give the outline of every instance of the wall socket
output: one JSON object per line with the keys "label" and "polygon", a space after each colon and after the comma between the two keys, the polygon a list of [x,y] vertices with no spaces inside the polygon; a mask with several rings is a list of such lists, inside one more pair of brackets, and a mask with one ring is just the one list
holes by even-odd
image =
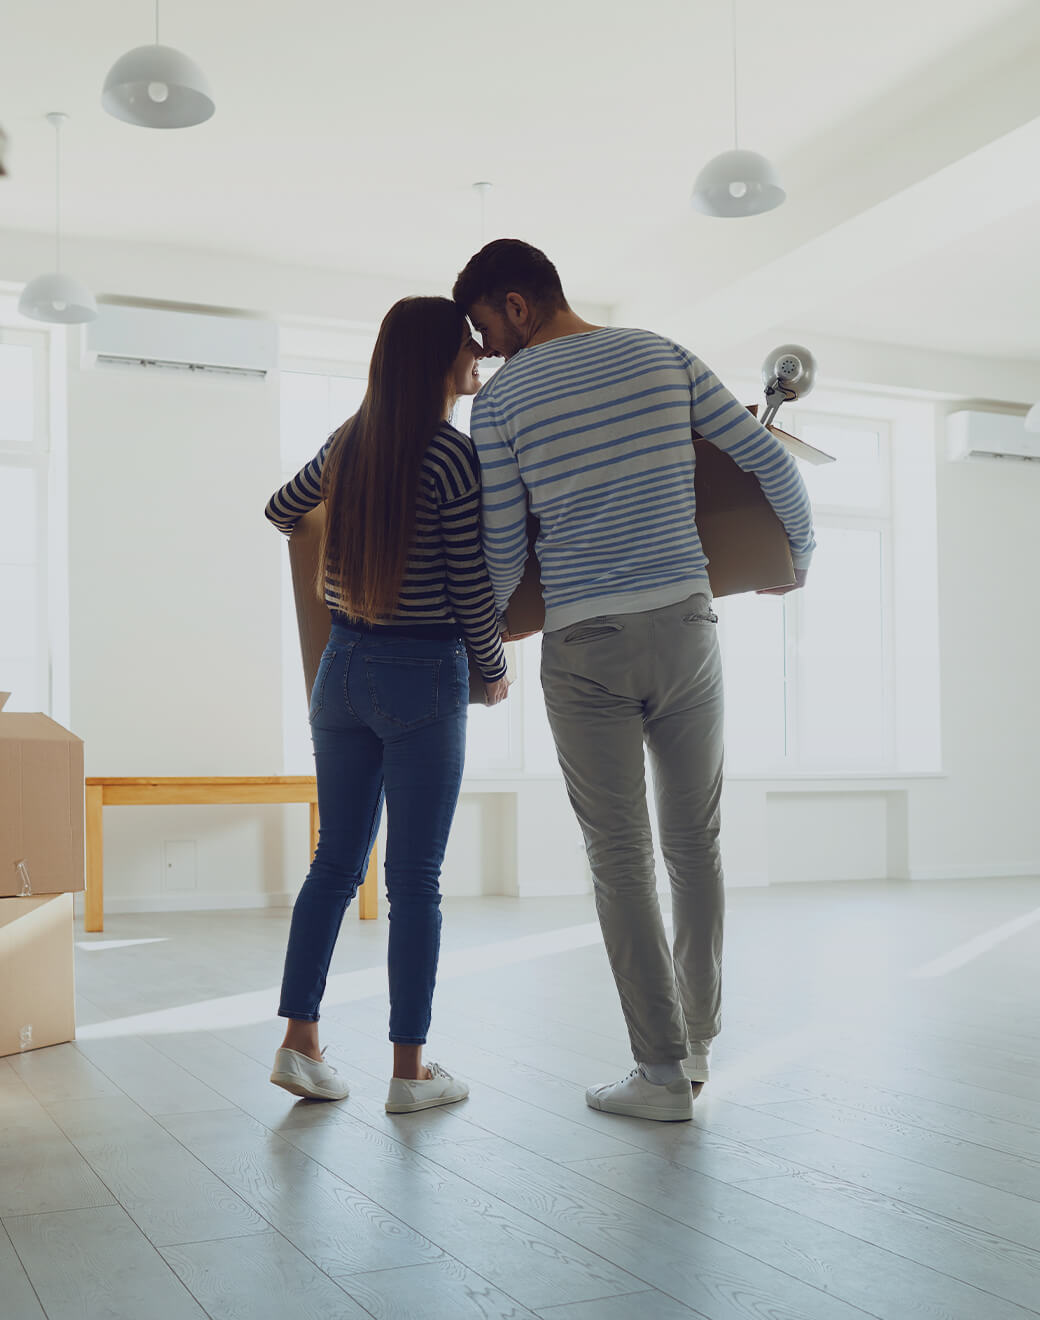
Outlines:
{"label": "wall socket", "polygon": [[166,892],[188,891],[197,889],[197,849],[196,840],[163,840],[161,851],[161,889]]}

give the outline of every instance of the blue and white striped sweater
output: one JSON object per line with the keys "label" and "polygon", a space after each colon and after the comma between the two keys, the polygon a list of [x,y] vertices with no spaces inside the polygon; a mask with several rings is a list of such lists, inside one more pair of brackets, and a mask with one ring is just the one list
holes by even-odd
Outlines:
{"label": "blue and white striped sweater", "polygon": [[521,351],[507,362],[475,398],[471,428],[482,471],[482,516],[484,547],[497,610],[503,611],[522,575],[527,548],[526,505],[542,522],[538,544],[548,632],[605,613],[639,612],[674,603],[697,591],[708,592],[707,565],[695,524],[693,431],[723,449],[745,470],[754,473],[787,531],[796,567],[807,567],[815,545],[808,497],[794,459],[696,357],[674,342],[643,330],[606,328],[551,340]]}

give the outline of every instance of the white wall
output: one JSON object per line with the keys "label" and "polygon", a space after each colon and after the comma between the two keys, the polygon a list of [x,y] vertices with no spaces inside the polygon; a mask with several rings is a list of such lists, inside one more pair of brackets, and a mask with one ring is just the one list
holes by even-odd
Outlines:
{"label": "white wall", "polygon": [[[278,413],[275,383],[152,369],[80,369],[72,335],[69,388],[70,624],[71,726],[85,741],[86,774],[126,776],[280,773],[281,765],[279,558],[285,543],[263,517],[263,507],[278,479]],[[222,904],[286,893],[282,807],[106,808],[105,810],[105,883],[112,910],[133,905]],[[196,839],[197,875],[194,889],[165,892],[163,842]],[[298,807],[301,855],[306,846],[306,807]],[[180,886],[192,880],[183,874],[169,878]]]}

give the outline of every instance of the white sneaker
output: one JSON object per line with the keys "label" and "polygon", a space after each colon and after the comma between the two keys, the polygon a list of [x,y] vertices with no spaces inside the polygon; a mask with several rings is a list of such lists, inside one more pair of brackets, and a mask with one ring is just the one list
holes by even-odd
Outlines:
{"label": "white sneaker", "polygon": [[349,1086],[331,1065],[311,1058],[294,1050],[282,1047],[277,1050],[270,1081],[294,1095],[305,1098],[325,1100],[340,1100],[349,1097]]}
{"label": "white sneaker", "polygon": [[392,1077],[385,1108],[388,1113],[407,1113],[457,1102],[467,1097],[469,1093],[468,1083],[454,1077],[437,1063],[428,1061],[424,1064],[432,1076],[428,1079],[413,1080]]}
{"label": "white sneaker", "polygon": [[693,1095],[689,1081],[685,1078],[663,1085],[656,1085],[648,1081],[637,1067],[621,1081],[590,1087],[585,1094],[588,1107],[607,1112],[660,1121],[679,1121],[692,1119]]}
{"label": "white sneaker", "polygon": [[682,1065],[684,1074],[692,1082],[707,1083],[710,1078],[710,1063],[711,1041],[690,1041],[690,1052],[683,1061]]}

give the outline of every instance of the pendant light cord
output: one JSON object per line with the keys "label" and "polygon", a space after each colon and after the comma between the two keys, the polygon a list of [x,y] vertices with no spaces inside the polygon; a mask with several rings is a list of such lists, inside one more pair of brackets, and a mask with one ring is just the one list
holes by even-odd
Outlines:
{"label": "pendant light cord", "polygon": [[159,45],[159,0],[155,0],[155,44]]}
{"label": "pendant light cord", "polygon": [[736,14],[737,0],[731,0],[731,34],[732,56],[733,106],[733,127],[734,149],[738,149],[738,120],[737,116],[738,94],[737,61],[737,18]]}

